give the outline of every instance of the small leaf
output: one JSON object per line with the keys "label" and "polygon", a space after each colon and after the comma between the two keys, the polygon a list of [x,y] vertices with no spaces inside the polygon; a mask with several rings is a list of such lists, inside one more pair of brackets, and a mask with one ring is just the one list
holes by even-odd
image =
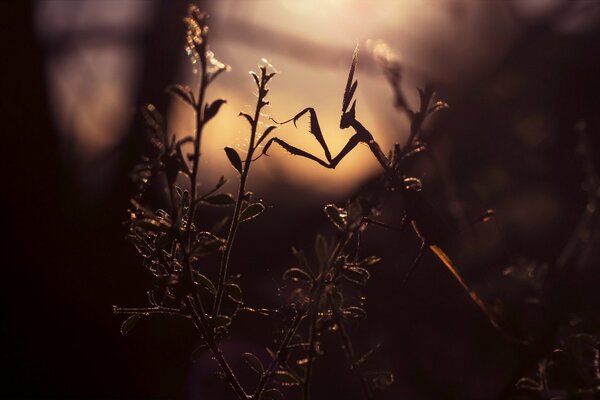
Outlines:
{"label": "small leaf", "polygon": [[203,287],[207,290],[213,295],[217,294],[216,293],[216,289],[214,285],[210,279],[204,275],[197,272],[194,273],[195,283]]}
{"label": "small leaf", "polygon": [[225,147],[225,151],[228,158],[233,167],[241,174],[242,174],[242,163],[241,159],[239,155],[235,149],[229,147]]}
{"label": "small leaf", "polygon": [[283,277],[284,280],[290,280],[296,282],[302,281],[307,282],[311,282],[312,280],[311,276],[306,272],[303,270],[299,268],[290,268],[284,272]]}
{"label": "small leaf", "polygon": [[204,203],[215,206],[229,206],[235,204],[235,201],[232,195],[228,193],[222,193],[218,194],[212,195],[202,199],[201,202]]}
{"label": "small leaf", "polygon": [[346,318],[354,320],[365,320],[367,316],[366,312],[361,308],[357,307],[349,307],[343,310],[343,316]]}
{"label": "small leaf", "polygon": [[363,267],[368,266],[370,266],[380,262],[381,260],[382,259],[376,256],[370,256],[358,262],[358,265]]}
{"label": "small leaf", "polygon": [[249,73],[253,78],[258,88],[259,86],[260,88],[260,80],[258,76],[255,72],[251,71]]}
{"label": "small leaf", "polygon": [[122,324],[120,330],[121,335],[126,335],[136,324],[140,319],[142,315],[136,314],[134,314],[127,318]]}
{"label": "small leaf", "polygon": [[284,396],[283,395],[279,390],[275,388],[270,388],[272,389],[265,390],[262,395],[261,398],[263,400],[285,400]]}
{"label": "small leaf", "polygon": [[329,204],[325,206],[324,210],[327,215],[331,221],[339,230],[343,230],[345,225],[345,223],[344,219],[341,215],[340,211],[336,206],[332,204]]}
{"label": "small leaf", "polygon": [[241,112],[240,112],[238,116],[243,116],[248,121],[251,126],[253,126],[254,122],[253,118],[249,115],[247,113]]}
{"label": "small leaf", "polygon": [[274,359],[275,361],[276,356],[275,352],[271,349],[267,347],[265,349],[273,361]]}
{"label": "small leaf", "polygon": [[364,268],[356,266],[348,266],[341,271],[343,276],[350,281],[361,285],[365,286],[367,282],[370,277],[370,273]]}
{"label": "small leaf", "polygon": [[276,370],[275,373],[276,379],[280,382],[282,386],[296,386],[300,385],[300,383],[296,377],[289,372],[284,370]]}
{"label": "small leaf", "polygon": [[204,354],[208,347],[207,343],[203,343],[199,345],[192,351],[191,355],[191,359],[194,360],[198,359],[199,358]]}
{"label": "small leaf", "polygon": [[277,126],[276,125],[272,125],[268,127],[267,127],[260,137],[256,144],[256,146],[257,146],[264,141],[273,130],[277,128]]}
{"label": "small leaf", "polygon": [[160,140],[164,142],[163,144],[166,145],[166,139],[164,134],[165,130],[165,124],[164,119],[153,104],[146,104],[141,110],[142,115],[147,125],[153,130],[155,134]]}
{"label": "small leaf", "polygon": [[369,371],[363,373],[363,376],[370,378],[372,384],[375,389],[381,391],[393,384],[394,380],[394,376],[392,372],[388,371]]}
{"label": "small leaf", "polygon": [[226,243],[226,240],[219,237],[209,232],[202,231],[197,234],[196,239],[192,253],[196,256],[204,256],[218,250],[221,250]]}
{"label": "small leaf", "polygon": [[308,262],[302,250],[298,250],[294,247],[292,247],[292,252],[301,267],[304,267],[308,269]]}
{"label": "small leaf", "polygon": [[218,99],[214,101],[209,105],[205,105],[204,116],[204,122],[207,122],[215,116],[218,112],[221,106],[225,103],[226,103],[226,100],[222,99]]}
{"label": "small leaf", "polygon": [[256,372],[261,375],[264,373],[264,367],[262,363],[258,357],[251,353],[246,352],[242,356],[243,360],[250,366],[250,368]]}
{"label": "small leaf", "polygon": [[156,231],[160,230],[161,226],[161,224],[157,221],[153,219],[148,218],[145,218],[138,220],[135,222],[135,226],[142,229],[150,231]]}
{"label": "small leaf", "polygon": [[540,391],[542,390],[542,386],[537,382],[533,379],[528,377],[522,377],[514,386],[518,389],[523,389],[527,390]]}
{"label": "small leaf", "polygon": [[262,137],[265,137],[270,134],[273,130],[277,128],[277,126],[275,125],[270,125],[270,126],[266,128],[261,137],[262,140]]}
{"label": "small leaf", "polygon": [[243,210],[240,216],[240,222],[243,222],[251,219],[254,218],[260,214],[264,211],[265,207],[263,204],[259,203],[254,203],[252,204],[251,204]]}
{"label": "small leaf", "polygon": [[147,297],[150,304],[155,307],[159,305],[157,304],[155,296],[154,291],[150,290],[151,291],[147,291]]}
{"label": "small leaf", "polygon": [[277,74],[276,72],[271,72],[273,73],[267,74],[265,76],[265,83],[268,83],[271,78]]}
{"label": "small leaf", "polygon": [[428,111],[428,114],[434,113],[440,110],[446,109],[450,108],[449,107],[448,103],[441,101],[437,101],[432,105]]}
{"label": "small leaf", "polygon": [[236,284],[230,283],[225,286],[225,292],[228,296],[230,299],[236,303],[242,303],[242,292],[240,287]]}
{"label": "small leaf", "polygon": [[165,91],[173,95],[184,103],[189,105],[195,108],[194,96],[191,89],[187,86],[183,86],[178,84],[174,84],[167,87]]}
{"label": "small leaf", "polygon": [[193,138],[189,136],[176,142],[176,150],[179,162],[179,166],[180,170],[190,176],[191,172],[185,160],[186,158],[183,153],[183,151],[182,146],[187,143],[193,142]]}
{"label": "small leaf", "polygon": [[362,207],[359,202],[355,201],[349,203],[347,207],[347,222],[349,226],[349,229],[353,229],[359,226],[362,222],[363,213]]}

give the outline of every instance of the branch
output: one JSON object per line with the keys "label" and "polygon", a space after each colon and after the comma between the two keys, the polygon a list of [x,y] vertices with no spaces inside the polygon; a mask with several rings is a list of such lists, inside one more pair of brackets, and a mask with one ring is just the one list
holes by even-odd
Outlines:
{"label": "branch", "polygon": [[227,273],[229,265],[232,248],[234,243],[239,225],[244,197],[246,192],[245,188],[247,179],[249,172],[253,154],[256,148],[255,144],[259,117],[261,109],[267,104],[264,100],[268,92],[266,85],[269,79],[270,79],[266,72],[266,67],[261,67],[261,77],[260,81],[257,101],[254,116],[251,125],[251,131],[249,147],[241,174],[237,197],[233,216],[220,266],[216,294],[212,312],[213,317],[218,315],[223,297]]}
{"label": "branch", "polygon": [[315,331],[318,313],[314,313],[309,330],[309,350],[307,362],[304,376],[303,387],[303,400],[309,400],[310,396],[310,384],[312,369],[313,362],[315,355],[315,344],[317,335]]}
{"label": "branch", "polygon": [[173,308],[161,307],[154,307],[128,308],[124,308],[116,306],[113,306],[113,314],[124,314],[128,315],[137,314],[145,315],[152,314],[165,314],[179,316],[187,318],[191,317],[178,309]]}
{"label": "branch", "polygon": [[338,313],[330,294],[328,294],[328,300],[333,310],[337,317],[337,323],[339,327],[338,331],[342,341],[342,345],[350,370],[356,375],[360,382],[363,395],[365,399],[371,399],[373,395],[368,383],[364,376],[361,374],[351,341],[343,322],[343,317]]}

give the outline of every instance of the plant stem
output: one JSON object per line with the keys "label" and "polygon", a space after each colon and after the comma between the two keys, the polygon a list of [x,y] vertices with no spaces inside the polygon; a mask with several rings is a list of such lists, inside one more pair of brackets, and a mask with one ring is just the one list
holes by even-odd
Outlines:
{"label": "plant stem", "polygon": [[[185,300],[188,307],[190,308],[190,312],[196,326],[207,343],[213,355],[218,363],[230,385],[238,396],[240,400],[248,400],[248,396],[238,380],[218,345],[210,328],[209,322],[203,309],[198,310],[193,296],[188,295]],[[198,306],[202,307],[200,302]]]}
{"label": "plant stem", "polygon": [[[360,372],[356,359],[352,343],[344,325],[342,316],[338,314],[337,317],[338,321],[337,322],[339,329],[340,336],[342,340],[342,346],[351,371],[356,375],[360,382],[363,395],[365,399],[372,399],[372,393],[367,382]],[[330,294],[328,295],[329,301],[333,309],[335,310],[335,306]]]}
{"label": "plant stem", "polygon": [[315,355],[315,345],[317,336],[316,332],[317,312],[312,317],[311,323],[309,329],[309,350],[305,372],[304,376],[303,387],[303,400],[309,400],[310,396],[310,384],[312,369],[313,362]]}
{"label": "plant stem", "polygon": [[129,308],[113,307],[113,313],[116,314],[166,314],[179,316],[187,318],[191,318],[186,314],[180,310],[175,308],[159,307],[153,307],[149,308],[145,307],[137,308]]}
{"label": "plant stem", "polygon": [[293,322],[281,343],[270,365],[263,374],[255,391],[251,398],[251,399],[256,400],[260,399],[261,394],[273,375],[280,362],[284,361],[284,356],[289,345],[301,323],[308,312],[313,299],[311,297],[311,301],[307,302],[303,306],[298,312]]}
{"label": "plant stem", "polygon": [[229,232],[227,237],[226,246],[221,261],[219,272],[216,294],[212,312],[213,317],[219,314],[221,303],[223,298],[225,282],[229,265],[231,253],[236,236],[240,221],[241,211],[244,200],[246,183],[249,172],[253,154],[255,149],[255,145],[258,122],[261,110],[264,105],[264,98],[268,92],[265,90],[266,82],[265,76],[266,74],[266,69],[261,69],[262,73],[254,116],[251,126],[251,132],[248,152],[242,169],[235,207]]}
{"label": "plant stem", "polygon": [[197,180],[201,155],[201,142],[204,123],[203,106],[207,84],[206,57],[204,53],[199,53],[201,67],[198,100],[194,107],[196,118],[196,133],[194,139],[194,155],[190,180],[191,204],[183,237],[184,263],[186,277],[189,282],[189,292],[185,297],[185,303],[189,309],[190,315],[197,329],[208,345],[212,353],[225,375],[227,380],[240,400],[247,400],[248,397],[221,351],[215,338],[211,324],[202,305],[201,299],[193,284],[193,269],[190,261],[191,247],[191,228],[198,202],[197,185]]}

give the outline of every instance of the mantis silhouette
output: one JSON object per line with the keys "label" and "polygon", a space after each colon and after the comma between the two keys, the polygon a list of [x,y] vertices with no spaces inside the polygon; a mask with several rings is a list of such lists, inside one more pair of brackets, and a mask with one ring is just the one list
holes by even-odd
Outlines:
{"label": "mantis silhouette", "polygon": [[427,116],[437,111],[449,107],[445,102],[433,101],[435,94],[431,85],[426,85],[424,89],[418,89],[420,97],[420,106],[417,112],[404,107],[411,120],[410,133],[406,144],[402,147],[397,143],[387,157],[371,133],[356,118],[356,102],[353,98],[357,88],[358,81],[354,79],[357,62],[358,48],[355,48],[343,97],[340,129],[352,128],[355,132],[337,155],[333,157],[324,139],[315,110],[310,107],[304,109],[292,118],[282,122],[273,121],[279,124],[295,123],[307,113],[310,118],[309,132],[316,138],[323,150],[325,156],[324,160],[308,152],[291,145],[277,137],[270,138],[264,146],[262,154],[266,155],[271,146],[275,143],[293,155],[307,158],[327,168],[333,169],[359,144],[366,144],[384,171],[386,181],[392,190],[400,193],[404,204],[404,212],[399,226],[394,226],[368,218],[363,218],[363,223],[377,225],[398,232],[410,227],[420,243],[418,253],[411,263],[400,285],[405,286],[428,248],[438,258],[486,316],[493,326],[511,339],[522,342],[505,331],[497,315],[501,310],[489,307],[468,285],[461,276],[451,259],[441,248],[440,223],[441,219],[436,211],[421,195],[422,183],[418,178],[408,176],[405,171],[405,161],[415,155],[428,149],[426,144],[420,140],[421,127]]}

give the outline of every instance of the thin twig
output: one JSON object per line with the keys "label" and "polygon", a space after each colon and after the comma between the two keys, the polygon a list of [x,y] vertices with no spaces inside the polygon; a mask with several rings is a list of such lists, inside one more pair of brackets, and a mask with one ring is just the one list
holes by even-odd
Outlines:
{"label": "thin twig", "polygon": [[262,375],[258,385],[254,393],[251,397],[252,400],[258,400],[266,386],[269,382],[280,363],[284,361],[290,343],[308,311],[311,303],[310,301],[303,305],[296,315],[292,324],[288,330],[278,349],[275,354],[275,356],[268,367]]}
{"label": "thin twig", "polygon": [[150,314],[165,314],[179,316],[187,318],[190,318],[190,316],[180,310],[175,308],[159,307],[150,307],[152,308],[145,307],[131,308],[113,307],[113,314],[124,314],[128,315],[137,314],[145,315]]}
{"label": "thin twig", "polygon": [[247,400],[249,398],[224,356],[215,339],[204,311],[198,312],[193,296],[188,295],[185,300],[187,305],[190,309],[191,315],[197,328],[205,339],[210,349],[212,354],[215,358],[223,372],[228,382],[239,398],[241,400]]}
{"label": "thin twig", "polygon": [[251,127],[251,132],[248,150],[243,168],[241,174],[237,197],[234,212],[227,239],[225,249],[222,256],[218,279],[216,296],[212,312],[213,317],[218,315],[223,297],[226,278],[230,260],[231,253],[240,222],[241,211],[246,191],[245,188],[255,147],[256,133],[261,109],[265,104],[264,99],[267,93],[265,89],[267,83],[266,74],[266,68],[261,68],[262,73],[257,101],[254,116]]}
{"label": "thin twig", "polygon": [[372,399],[372,392],[366,379],[361,373],[356,358],[352,343],[344,325],[342,316],[338,313],[332,298],[329,294],[328,299],[331,306],[337,316],[338,331],[342,341],[342,345],[350,370],[356,375],[360,382],[363,395],[365,399]]}
{"label": "thin twig", "polygon": [[303,400],[309,400],[310,396],[310,383],[312,374],[312,370],[313,362],[315,357],[316,349],[315,349],[317,333],[315,332],[316,328],[317,317],[318,317],[317,313],[315,312],[312,317],[311,322],[309,329],[309,335],[308,339],[309,343],[309,349],[307,357],[307,361],[306,366],[303,383]]}

